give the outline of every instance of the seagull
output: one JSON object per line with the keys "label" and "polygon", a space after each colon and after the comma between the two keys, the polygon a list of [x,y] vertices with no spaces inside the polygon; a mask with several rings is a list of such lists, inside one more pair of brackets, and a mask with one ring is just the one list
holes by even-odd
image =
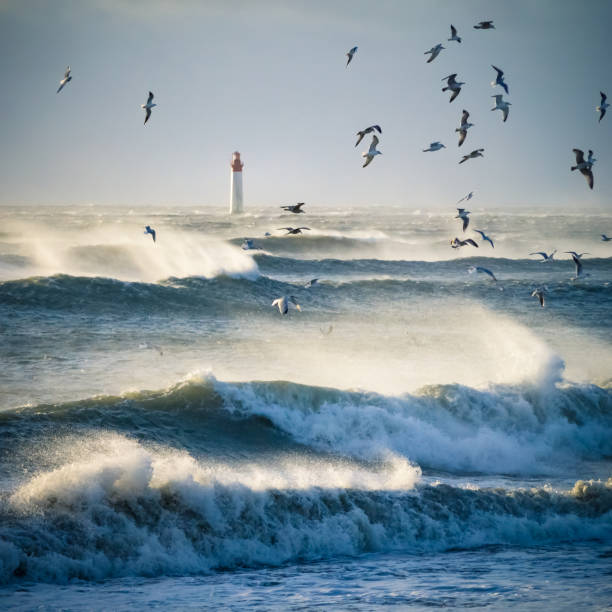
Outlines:
{"label": "seagull", "polygon": [[461,122],[460,127],[455,129],[456,132],[459,132],[459,139],[458,146],[460,147],[463,143],[467,135],[468,129],[474,125],[474,124],[467,122],[470,114],[465,108],[462,112]]}
{"label": "seagull", "polygon": [[355,148],[359,144],[365,135],[372,132],[372,131],[377,130],[381,135],[382,131],[379,125],[372,125],[374,126],[370,126],[363,130],[357,132],[357,136],[359,137],[355,145]]}
{"label": "seagull", "polygon": [[497,72],[496,80],[490,83],[492,87],[497,85],[501,86],[505,91],[508,96],[509,92],[509,89],[503,78],[504,72],[500,69],[493,65],[492,64],[492,68]]}
{"label": "seagull", "polygon": [[451,102],[458,96],[461,90],[461,86],[465,84],[464,82],[457,82],[455,79],[458,73],[454,73],[440,80],[446,80],[448,85],[441,90],[444,91],[450,90],[454,93],[452,95],[448,102]]}
{"label": "seagull", "polygon": [[555,248],[549,255],[544,252],[533,252],[529,254],[532,255],[541,255],[543,259],[539,261],[541,262],[540,263],[548,262],[552,262],[554,260],[554,256],[557,251]]}
{"label": "seagull", "polygon": [[451,24],[450,29],[451,27],[451,38],[447,39],[449,41],[455,41],[461,44],[462,40],[461,38],[457,36],[457,29]]}
{"label": "seagull", "polygon": [[498,94],[493,96],[496,100],[496,106],[490,110],[492,111],[499,110],[503,111],[503,121],[505,122],[508,116],[510,103],[503,100],[503,94]]}
{"label": "seagull", "polygon": [[604,242],[611,241],[612,241],[612,237],[608,237],[607,235],[603,234],[601,234],[601,241],[606,241]]}
{"label": "seagull", "polygon": [[[70,66],[68,66],[65,71],[64,78],[60,81],[60,85],[56,93],[59,93],[68,82],[72,80],[72,77],[70,76],[71,70]],[[605,109],[604,112],[605,114]]]}
{"label": "seagull", "polygon": [[348,68],[348,66],[352,60],[355,53],[357,52],[358,48],[359,47],[355,46],[346,54],[348,58],[348,60],[346,65]]}
{"label": "seagull", "polygon": [[435,141],[430,144],[428,149],[423,150],[423,152],[434,152],[439,150],[442,148],[447,148],[443,144],[437,141]]}
{"label": "seagull", "polygon": [[372,160],[375,156],[382,153],[375,148],[379,142],[378,137],[374,133],[369,149],[367,153],[366,152],[362,153],[362,157],[366,158],[366,160],[362,167],[366,167]]}
{"label": "seagull", "polygon": [[475,273],[484,273],[488,275],[496,282],[497,282],[497,280],[495,276],[489,269],[479,266],[472,266],[468,268],[468,272],[471,274]]}
{"label": "seagull", "polygon": [[474,193],[475,192],[469,192],[469,193],[458,201],[457,204],[462,202],[463,201],[468,201],[473,197]]}
{"label": "seagull", "polygon": [[438,56],[442,49],[446,49],[440,44],[435,45],[437,46],[431,48],[430,50],[425,52],[424,54],[431,54],[428,60],[427,59],[427,63],[430,63]]}
{"label": "seagull", "polygon": [[479,157],[484,157],[481,153],[485,150],[483,149],[478,149],[473,151],[469,154],[463,156],[462,160],[459,161],[459,164],[463,163],[469,159]]}
{"label": "seagull", "polygon": [[455,218],[459,218],[462,219],[463,223],[463,231],[465,232],[466,228],[468,227],[469,223],[470,220],[468,216],[470,213],[470,211],[468,211],[463,208],[457,208],[458,212],[458,216],[457,214]]}
{"label": "seagull", "polygon": [[591,276],[587,273],[583,273],[583,268],[580,256],[577,257],[575,254],[572,254],[572,258],[576,267],[576,276],[571,278],[571,280],[576,280],[581,277]]}
{"label": "seagull", "polygon": [[585,176],[590,189],[593,189],[594,180],[592,171],[589,165],[589,162],[584,160],[584,152],[579,149],[572,149],[576,157],[576,165],[571,167],[572,172],[577,169]]}
{"label": "seagull", "polygon": [[600,91],[601,99],[600,105],[596,107],[596,112],[600,112],[599,122],[602,120],[606,113],[607,108],[610,106],[606,101],[607,97],[607,95]]}
{"label": "seagull", "polygon": [[486,235],[484,231],[476,229],[472,230],[480,234],[483,241],[487,241],[491,244],[492,248],[494,248],[494,244],[491,238]]}
{"label": "seagull", "polygon": [[315,279],[312,279],[305,284],[304,288],[309,289],[313,287],[318,284],[319,279],[317,278],[313,278]]}
{"label": "seagull", "polygon": [[295,205],[281,206],[280,208],[284,209],[286,211],[293,213],[305,213],[305,212],[301,207],[306,204],[304,202],[300,202]]}
{"label": "seagull", "polygon": [[301,312],[301,306],[299,305],[295,296],[283,296],[276,299],[272,302],[271,306],[278,306],[279,311],[282,315],[286,315],[289,308],[289,304],[294,305],[297,310]]}
{"label": "seagull", "polygon": [[572,256],[577,258],[580,259],[585,255],[590,253],[587,252],[581,253],[580,254],[573,251],[568,251],[563,253],[571,254]]}
{"label": "seagull", "polygon": [[493,20],[489,20],[491,21],[482,21],[478,23],[479,24],[473,26],[475,30],[476,29],[480,29],[484,30],[489,29],[495,29],[495,27],[493,24]]}
{"label": "seagull", "polygon": [[300,227],[296,228],[288,227],[284,227],[282,228],[278,228],[279,230],[283,229],[287,230],[287,234],[284,235],[290,235],[288,234],[294,235],[302,233],[301,229],[302,230],[310,230],[310,228],[306,227]]}
{"label": "seagull", "polygon": [[151,109],[156,106],[158,105],[152,102],[154,95],[150,90],[149,92],[148,98],[146,104],[141,105],[141,108],[145,109],[146,113],[144,124],[147,122],[151,114]]}
{"label": "seagull", "polygon": [[541,307],[544,307],[545,303],[545,289],[546,288],[542,287],[534,290],[531,295],[533,297],[537,297],[539,300]]}
{"label": "seagull", "polygon": [[478,248],[478,244],[473,240],[469,238],[468,238],[464,240],[463,241],[456,237],[450,242],[452,248],[456,249],[464,246],[468,244],[469,244],[477,248]]}
{"label": "seagull", "polygon": [[156,242],[156,230],[155,230],[148,225],[145,228],[144,234],[151,234],[153,241]]}

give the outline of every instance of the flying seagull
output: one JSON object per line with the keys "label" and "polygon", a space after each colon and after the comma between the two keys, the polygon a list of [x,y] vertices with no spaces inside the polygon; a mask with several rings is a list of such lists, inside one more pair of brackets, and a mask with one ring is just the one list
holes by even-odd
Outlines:
{"label": "flying seagull", "polygon": [[457,208],[458,212],[458,213],[455,218],[457,219],[458,218],[462,219],[463,223],[463,231],[465,232],[466,228],[468,227],[469,223],[470,220],[468,216],[471,212],[461,208]]}
{"label": "flying seagull", "polygon": [[379,139],[376,134],[374,134],[368,152],[363,152],[361,156],[365,158],[365,162],[362,167],[366,167],[372,160],[376,155],[383,154],[375,148],[379,142]]}
{"label": "flying seagull", "polygon": [[463,163],[469,159],[475,158],[478,157],[484,157],[481,153],[485,150],[483,149],[478,149],[473,151],[469,154],[468,155],[464,155],[462,159],[459,162],[459,164]]}
{"label": "flying seagull", "polygon": [[476,229],[472,230],[480,234],[483,241],[488,241],[494,249],[494,244],[491,238],[486,235],[484,231]]}
{"label": "flying seagull", "polygon": [[572,254],[572,258],[574,262],[576,269],[576,273],[575,277],[572,277],[571,280],[576,280],[581,277],[591,276],[587,273],[583,273],[583,268],[582,263],[580,257],[578,257],[574,254]]}
{"label": "flying seagull", "polygon": [[446,80],[448,85],[441,90],[444,91],[451,90],[453,93],[448,101],[451,102],[458,96],[461,90],[461,86],[465,84],[464,82],[457,82],[455,79],[457,72],[441,79],[442,81]]}
{"label": "flying seagull", "polygon": [[495,29],[495,27],[493,24],[493,20],[489,20],[491,21],[482,21],[472,27],[474,27],[474,29],[480,29],[484,30],[489,29]]}
{"label": "flying seagull", "polygon": [[313,278],[304,285],[304,288],[309,289],[313,287],[318,284],[319,279],[317,278]]}
{"label": "flying seagull", "polygon": [[372,125],[374,126],[370,126],[363,130],[357,132],[358,139],[354,147],[358,146],[361,141],[366,134],[370,133],[375,130],[379,132],[381,135],[382,131],[379,125]]}
{"label": "flying seagull", "polygon": [[578,169],[585,177],[590,189],[593,189],[594,180],[592,171],[588,161],[584,161],[584,153],[582,150],[574,148],[573,151],[576,157],[576,165],[571,167],[571,171]]}
{"label": "flying seagull", "polygon": [[574,251],[567,251],[563,253],[571,254],[572,256],[577,258],[580,259],[585,255],[591,253],[585,252],[581,253],[577,253]]}
{"label": "flying seagull", "polygon": [[348,60],[346,65],[348,68],[348,66],[352,60],[355,53],[357,52],[358,48],[359,47],[355,46],[346,54],[348,58]]}
{"label": "flying seagull", "polygon": [[301,229],[302,230],[310,230],[310,228],[306,227],[300,227],[296,228],[288,227],[277,228],[280,230],[282,229],[287,230],[287,234],[284,235],[294,235],[302,233]]}
{"label": "flying seagull", "polygon": [[468,245],[468,244],[478,248],[478,244],[473,240],[470,238],[468,238],[464,240],[460,240],[459,238],[455,237],[454,239],[450,241],[451,247],[455,249],[458,248]]}
{"label": "flying seagull", "polygon": [[533,252],[529,254],[532,255],[540,255],[542,256],[542,260],[540,260],[540,263],[548,262],[552,262],[554,260],[554,256],[557,251],[556,249],[549,254],[548,254],[544,252]]}
{"label": "flying seagull", "polygon": [[483,273],[488,275],[496,282],[498,281],[497,280],[494,274],[489,269],[479,266],[472,266],[468,268],[468,272],[471,274],[475,273]]}
{"label": "flying seagull", "polygon": [[152,103],[153,97],[154,99],[154,95],[150,90],[149,93],[148,98],[146,104],[141,105],[141,109],[142,107],[146,112],[144,124],[146,124],[151,114],[151,109],[156,106],[158,106],[154,103]]}
{"label": "flying seagull", "polygon": [[606,101],[607,97],[607,95],[602,92],[600,92],[601,97],[601,101],[599,106],[596,107],[596,111],[600,113],[599,122],[602,120],[606,113],[607,108],[610,106]]}
{"label": "flying seagull", "polygon": [[290,304],[294,306],[299,311],[301,311],[301,307],[294,296],[283,296],[276,299],[272,302],[271,306],[277,306],[281,315],[286,315],[288,311]]}
{"label": "flying seagull", "polygon": [[437,141],[430,143],[430,144],[428,149],[424,149],[423,152],[434,152],[439,150],[442,148],[447,148],[443,144]]}
{"label": "flying seagull", "polygon": [[544,307],[545,303],[545,289],[546,288],[542,287],[534,290],[531,295],[533,297],[537,297],[539,300],[541,308],[542,307]]}
{"label": "flying seagull", "polygon": [[504,72],[500,69],[493,65],[492,64],[492,68],[497,72],[496,80],[491,83],[493,87],[497,85],[501,86],[505,91],[508,96],[509,92],[509,89],[503,78]]}
{"label": "flying seagull", "polygon": [[493,96],[496,100],[496,106],[490,111],[501,110],[503,114],[503,121],[506,122],[509,112],[509,106],[512,104],[503,100],[503,94],[498,94]]}
{"label": "flying seagull", "polygon": [[155,230],[148,225],[145,228],[144,235],[149,234],[151,235],[154,242],[156,242],[156,230]]}
{"label": "flying seagull", "polygon": [[601,234],[601,240],[606,242],[608,241],[612,241],[612,237],[608,237],[607,235],[603,234]]}
{"label": "flying seagull", "polygon": [[306,204],[303,202],[301,202],[294,205],[283,206],[279,207],[283,209],[286,211],[293,213],[305,213],[305,212],[301,207]]}
{"label": "flying seagull", "polygon": [[427,63],[430,63],[438,56],[442,49],[445,49],[442,45],[438,43],[435,47],[433,47],[428,51],[427,51],[423,54],[431,54],[428,60],[427,59]]}
{"label": "flying seagull", "polygon": [[462,202],[463,201],[468,201],[473,197],[474,193],[475,192],[469,192],[469,193],[458,201],[457,204]]}
{"label": "flying seagull", "polygon": [[60,81],[60,85],[56,93],[59,93],[68,82],[72,80],[72,77],[70,76],[71,70],[70,66],[68,66],[65,71],[64,78]]}
{"label": "flying seagull", "polygon": [[456,132],[459,132],[459,139],[458,146],[461,146],[465,140],[467,135],[468,129],[474,125],[474,124],[467,122],[470,114],[465,108],[462,112],[461,122],[460,127],[455,129]]}
{"label": "flying seagull", "polygon": [[447,39],[449,41],[455,41],[459,43],[461,43],[462,39],[461,38],[457,36],[457,29],[451,24],[450,29],[451,27],[451,38]]}

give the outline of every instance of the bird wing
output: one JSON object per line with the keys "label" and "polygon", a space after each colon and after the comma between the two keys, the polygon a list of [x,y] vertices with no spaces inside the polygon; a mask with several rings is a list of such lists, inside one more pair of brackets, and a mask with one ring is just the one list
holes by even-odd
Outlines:
{"label": "bird wing", "polygon": [[457,33],[457,31],[455,27],[451,24],[450,29],[451,27],[451,37],[455,37]]}
{"label": "bird wing", "polygon": [[382,132],[382,130],[379,125],[374,125],[370,127],[376,130],[381,134]]}
{"label": "bird wing", "polygon": [[454,73],[450,75],[441,79],[441,81],[447,80],[447,81],[450,86],[451,82],[454,82],[454,79],[457,75],[457,73]]}
{"label": "bird wing", "polygon": [[478,248],[478,244],[472,239],[471,238],[467,238],[464,242],[469,244],[477,248]]}
{"label": "bird wing", "polygon": [[291,230],[292,232],[294,228],[290,227],[283,227],[281,228],[277,228],[277,230],[286,230],[290,232]]}
{"label": "bird wing", "polygon": [[574,255],[572,255],[573,260],[576,266],[576,276],[580,276],[580,275],[582,271],[582,264],[579,258]]}
{"label": "bird wing", "polygon": [[375,150],[378,143],[379,143],[379,139],[375,133],[372,138],[372,141],[369,148],[369,152],[373,151]]}
{"label": "bird wing", "polygon": [[464,109],[462,112],[461,123],[462,126],[466,124],[470,114],[467,110]]}
{"label": "bird wing", "polygon": [[594,179],[592,171],[588,168],[581,168],[580,171],[586,179],[590,189],[593,189],[594,181]]}
{"label": "bird wing", "polygon": [[147,101],[147,105],[151,103],[154,97],[154,95],[150,90],[149,93]]}
{"label": "bird wing", "polygon": [[66,79],[70,76],[70,72],[71,72],[70,66],[68,66],[65,72],[64,78]]}
{"label": "bird wing", "polygon": [[455,90],[454,91],[449,101],[450,102],[452,102],[459,94],[461,90],[461,88],[460,87]]}
{"label": "bird wing", "polygon": [[573,151],[575,153],[576,159],[576,164],[580,164],[584,163],[584,153],[582,150],[574,148]]}
{"label": "bird wing", "polygon": [[297,211],[301,210],[301,207],[306,203],[302,202],[301,203],[297,203],[293,208]]}
{"label": "bird wing", "polygon": [[483,231],[475,229],[472,231],[474,231],[480,234],[483,240],[484,238],[485,240],[485,235]]}
{"label": "bird wing", "polygon": [[495,281],[497,281],[497,280],[494,274],[489,270],[483,267],[479,267],[478,270],[487,274]]}
{"label": "bird wing", "polygon": [[549,258],[548,257],[548,255],[544,252],[533,252],[529,254],[531,255],[538,254],[540,255],[545,259]]}
{"label": "bird wing", "polygon": [[509,107],[507,106],[505,106],[503,110],[503,121],[505,122],[507,119],[509,112]]}
{"label": "bird wing", "polygon": [[306,227],[299,227],[295,229],[302,230],[309,230],[310,232],[310,228]]}
{"label": "bird wing", "polygon": [[144,123],[146,124],[151,114],[151,110],[150,108],[146,108],[146,114]]}
{"label": "bird wing", "polygon": [[466,138],[467,134],[467,130],[460,130],[459,133],[459,139],[458,146],[460,147],[464,142]]}
{"label": "bird wing", "polygon": [[465,216],[466,217],[462,217],[463,221],[463,230],[465,233],[465,231],[469,224],[469,217]]}
{"label": "bird wing", "polygon": [[606,108],[601,108],[600,111],[600,116],[599,121],[601,121],[605,115],[606,113]]}
{"label": "bird wing", "polygon": [[361,131],[357,132],[358,139],[355,145],[355,147],[358,146],[364,137],[366,133],[365,129],[364,131]]}
{"label": "bird wing", "polygon": [[496,105],[499,105],[502,100],[503,96],[502,94],[498,94],[493,96],[496,100]]}
{"label": "bird wing", "polygon": [[500,69],[493,65],[492,64],[492,68],[498,73],[498,78],[500,78],[503,76],[504,72]]}
{"label": "bird wing", "polygon": [[599,104],[604,104],[607,98],[607,95],[602,92],[600,92],[601,98],[601,103]]}
{"label": "bird wing", "polygon": [[65,83],[63,80],[60,84],[60,86],[57,91],[56,93],[59,93],[63,88],[65,84]]}
{"label": "bird wing", "polygon": [[366,160],[365,163],[361,166],[364,168],[369,165],[373,158],[373,156],[371,155],[367,155],[365,156]]}

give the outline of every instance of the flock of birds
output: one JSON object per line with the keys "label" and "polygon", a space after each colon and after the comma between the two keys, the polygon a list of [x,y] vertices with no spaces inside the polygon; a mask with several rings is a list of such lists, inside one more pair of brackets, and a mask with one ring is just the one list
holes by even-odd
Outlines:
{"label": "flock of birds", "polygon": [[[367,134],[373,134],[368,151],[361,153],[364,159],[363,168],[367,167],[377,155],[382,153],[377,149],[382,131],[381,125],[372,125],[357,132],[356,148]],[[589,149],[586,161],[582,150],[573,148],[577,163],[571,167],[571,171],[578,170],[585,178],[590,189],[593,189],[594,183],[592,168],[596,160],[593,151]],[[447,84],[441,91],[451,91],[450,104],[458,97],[465,83],[457,80],[457,72],[440,79]],[[282,315],[287,314],[290,306],[302,310],[294,295],[277,297],[272,303]],[[469,122],[470,113],[463,109],[459,127],[455,130],[458,134],[458,147],[462,146],[467,138],[468,130],[475,125]],[[503,94],[494,94],[495,104],[491,111],[501,110],[504,123],[508,118],[511,103],[503,99]],[[588,253],[577,253],[573,251],[565,251],[572,256],[577,271],[572,280],[589,276],[583,269],[581,258]],[[496,74],[495,80],[491,82],[491,87],[501,87],[508,96],[509,87],[504,78],[504,71],[495,65],[491,65]],[[154,96],[153,92],[149,91],[147,101],[140,106],[145,112],[144,125],[149,121],[153,108],[158,105],[153,102]],[[450,242],[452,249],[458,249],[466,246],[479,247],[476,241],[468,237],[462,240],[456,236]],[[603,119],[610,105],[604,92],[600,92],[601,100],[595,110],[599,113],[599,123]],[[470,212],[464,208],[458,208],[456,218],[461,220],[463,233],[467,230],[470,222]],[[429,56],[426,62],[431,64],[446,47],[439,43],[423,53]],[[487,274],[496,283],[497,279],[492,271],[480,266],[470,266],[467,272]],[[461,157],[459,164],[478,157],[483,157],[484,149],[478,148]],[[305,226],[295,227],[288,226],[277,229],[286,231],[286,235],[296,235],[311,229]],[[540,250],[529,254],[541,256],[540,263],[553,262],[556,249],[549,254]],[[296,214],[305,213],[303,209],[304,201],[294,205],[280,206],[287,212]],[[72,80],[70,65],[68,66],[59,84],[58,93]],[[492,20],[478,22],[473,28],[479,30],[493,30],[495,26]],[[545,303],[545,287],[539,287],[533,291],[532,296],[537,297],[542,307]],[[435,152],[447,147],[442,142],[434,141],[422,152]],[[451,24],[449,42],[463,43],[456,27]],[[483,242],[489,242],[494,249],[494,241],[484,230],[474,229],[480,236]],[[350,65],[359,48],[355,45],[347,53],[346,68]],[[252,240],[245,238],[241,248],[246,250],[257,249]],[[156,230],[147,225],[144,233],[152,236],[152,241],[156,243]],[[470,192],[456,203],[468,201],[474,196],[474,192]],[[309,288],[317,283],[319,279],[313,279],[304,287]],[[601,241],[612,241],[612,237],[601,234]]]}

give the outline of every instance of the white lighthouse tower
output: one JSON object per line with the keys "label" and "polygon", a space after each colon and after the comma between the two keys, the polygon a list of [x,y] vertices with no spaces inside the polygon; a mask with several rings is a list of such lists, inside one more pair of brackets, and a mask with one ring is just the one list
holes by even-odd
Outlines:
{"label": "white lighthouse tower", "polygon": [[232,155],[231,170],[230,206],[230,214],[239,214],[243,212],[243,197],[242,172],[243,164],[240,159],[240,153],[236,151]]}

